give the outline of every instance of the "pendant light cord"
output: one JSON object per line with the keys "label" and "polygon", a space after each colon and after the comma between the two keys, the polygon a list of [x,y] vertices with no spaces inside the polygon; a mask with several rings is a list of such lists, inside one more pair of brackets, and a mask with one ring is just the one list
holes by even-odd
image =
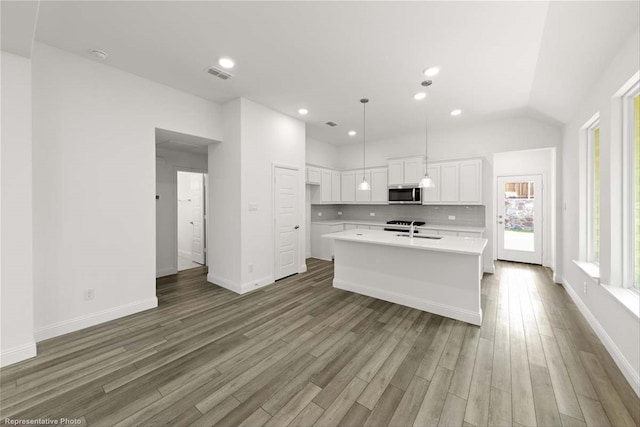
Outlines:
{"label": "pendant light cord", "polygon": [[363,103],[363,179],[365,179],[366,169],[366,152],[365,148],[366,140],[366,103]]}

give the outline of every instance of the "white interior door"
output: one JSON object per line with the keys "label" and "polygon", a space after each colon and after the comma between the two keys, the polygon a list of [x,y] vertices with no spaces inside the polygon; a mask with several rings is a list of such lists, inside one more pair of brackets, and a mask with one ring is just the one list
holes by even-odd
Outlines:
{"label": "white interior door", "polygon": [[286,168],[276,167],[275,172],[274,204],[275,210],[275,243],[276,253],[275,280],[294,274],[298,273],[299,243],[299,233],[298,194],[298,171]]}
{"label": "white interior door", "polygon": [[192,226],[191,259],[194,262],[201,264],[205,264],[204,237],[204,190],[203,186],[204,180],[204,175],[200,173],[191,174],[191,189],[192,211],[192,218],[191,222]]}
{"label": "white interior door", "polygon": [[542,224],[542,178],[540,174],[530,176],[517,176],[499,177],[497,192],[498,197],[497,218],[498,259],[536,264],[542,264],[542,239],[543,235]]}

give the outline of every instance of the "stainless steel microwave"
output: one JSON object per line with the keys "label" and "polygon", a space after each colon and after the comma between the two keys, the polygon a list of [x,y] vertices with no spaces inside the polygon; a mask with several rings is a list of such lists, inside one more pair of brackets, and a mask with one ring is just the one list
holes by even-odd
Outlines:
{"label": "stainless steel microwave", "polygon": [[388,204],[422,204],[422,188],[415,186],[399,186],[389,186],[388,191]]}

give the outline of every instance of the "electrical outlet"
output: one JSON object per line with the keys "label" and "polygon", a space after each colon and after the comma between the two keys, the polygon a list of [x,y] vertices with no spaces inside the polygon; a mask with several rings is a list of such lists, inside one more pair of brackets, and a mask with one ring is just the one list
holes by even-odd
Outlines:
{"label": "electrical outlet", "polygon": [[253,263],[249,263],[248,266],[248,272],[253,272]]}
{"label": "electrical outlet", "polygon": [[258,204],[256,203],[249,203],[248,209],[250,210],[248,211],[257,211],[258,209]]}
{"label": "electrical outlet", "polygon": [[457,218],[453,215],[449,215],[448,218],[448,220],[454,220]]}
{"label": "electrical outlet", "polygon": [[585,281],[583,284],[583,292],[586,294],[588,290],[587,282]]}
{"label": "electrical outlet", "polygon": [[375,215],[375,212],[370,212],[370,216],[373,217],[375,217],[376,213]]}
{"label": "electrical outlet", "polygon": [[323,216],[322,215],[322,212],[318,212],[317,215],[319,217]]}
{"label": "electrical outlet", "polygon": [[93,289],[85,289],[84,294],[84,299],[85,301],[89,301],[94,300],[95,296],[95,290]]}

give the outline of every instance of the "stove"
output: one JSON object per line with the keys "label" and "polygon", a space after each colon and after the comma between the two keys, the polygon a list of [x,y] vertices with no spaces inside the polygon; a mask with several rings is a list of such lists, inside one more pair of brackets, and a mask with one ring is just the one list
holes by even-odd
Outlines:
{"label": "stove", "polygon": [[[409,229],[408,226],[410,226],[412,222],[413,221],[401,220],[392,220],[387,222],[388,225],[403,225],[408,227],[406,228],[397,228],[389,227],[383,229],[386,231],[401,232],[405,233],[409,233]],[[425,225],[425,221],[415,221],[413,222],[414,226],[421,226]],[[416,233],[420,232],[417,230],[415,230],[415,234]]]}

